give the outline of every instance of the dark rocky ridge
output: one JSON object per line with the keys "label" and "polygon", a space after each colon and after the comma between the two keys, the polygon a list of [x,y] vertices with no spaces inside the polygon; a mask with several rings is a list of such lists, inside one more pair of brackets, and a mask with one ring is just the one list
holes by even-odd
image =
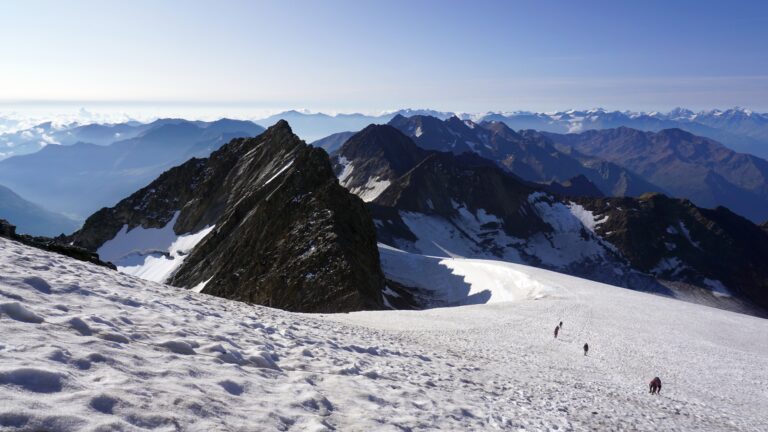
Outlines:
{"label": "dark rocky ridge", "polygon": [[[340,179],[341,184],[350,191],[361,194],[365,193],[369,180],[388,181],[398,178],[411,169],[425,158],[430,153],[414,145],[410,139],[395,128],[384,125],[370,125],[347,140],[338,152],[334,153],[331,158],[335,173]],[[342,172],[347,168],[347,164],[351,164],[351,173],[346,174]]]}
{"label": "dark rocky ridge", "polygon": [[326,153],[321,149],[310,147],[294,135],[285,121],[281,121],[256,138],[233,140],[206,159],[193,159],[162,174],[158,179],[111,208],[102,209],[87,220],[82,230],[72,235],[75,244],[94,250],[111,238],[126,224],[130,227],[158,228],[166,225],[176,212],[180,212],[173,230],[177,234],[196,232],[212,224],[217,227],[195,247],[168,283],[189,288],[206,281],[204,293],[295,311],[312,312],[337,312],[381,308],[384,280],[380,267],[374,228],[364,203],[339,185],[334,175]]}
{"label": "dark rocky ridge", "polygon": [[63,255],[82,261],[110,268],[114,270],[115,266],[110,263],[106,263],[100,260],[98,255],[81,247],[69,245],[64,237],[53,238],[38,236],[25,235],[16,233],[16,227],[5,220],[0,219],[0,237],[15,241],[29,246]]}
{"label": "dark rocky ridge", "polygon": [[[352,191],[359,190],[372,178],[389,181],[390,185],[374,199],[369,207],[379,214],[387,208],[438,215],[448,218],[456,216],[458,211],[453,202],[459,201],[467,205],[472,213],[481,207],[490,212],[508,218],[506,226],[513,230],[508,234],[522,234],[517,227],[530,226],[521,222],[520,215],[528,211],[527,195],[544,187],[523,180],[511,173],[503,171],[493,162],[469,151],[459,154],[424,149],[416,145],[413,140],[391,125],[371,125],[349,139],[332,158],[335,172],[339,176],[345,166],[341,163],[342,159],[353,167],[351,174],[344,180],[343,185]],[[432,117],[424,117],[429,121],[442,122]],[[539,229],[547,229],[541,224]]]}

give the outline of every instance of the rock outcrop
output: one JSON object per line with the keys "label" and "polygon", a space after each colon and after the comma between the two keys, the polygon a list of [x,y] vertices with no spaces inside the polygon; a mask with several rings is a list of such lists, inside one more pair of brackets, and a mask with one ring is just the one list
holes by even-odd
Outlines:
{"label": "rock outcrop", "polygon": [[82,229],[73,235],[73,243],[95,251],[122,233],[139,227],[146,229],[167,227],[174,220],[173,231],[178,236],[211,230],[189,253],[183,256],[183,263],[165,281],[173,285],[201,289],[204,293],[293,311],[312,312],[339,312],[381,308],[384,279],[380,268],[374,228],[369,212],[362,201],[339,185],[325,151],[307,145],[293,134],[287,122],[280,121],[256,138],[233,140],[204,159],[193,159],[162,174],[158,179],[111,208],[102,209],[89,218]]}
{"label": "rock outcrop", "polygon": [[52,238],[48,237],[19,234],[16,231],[16,227],[4,219],[0,219],[0,237],[6,238],[33,247],[67,256],[82,261],[114,269],[116,268],[113,264],[104,262],[99,259],[98,255],[81,247],[68,244],[65,237]]}

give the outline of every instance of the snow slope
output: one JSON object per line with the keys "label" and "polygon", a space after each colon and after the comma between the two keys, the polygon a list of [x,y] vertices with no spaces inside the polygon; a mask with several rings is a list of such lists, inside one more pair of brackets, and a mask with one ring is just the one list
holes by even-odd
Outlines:
{"label": "snow slope", "polygon": [[[165,282],[182,264],[186,257],[198,243],[204,239],[216,226],[209,226],[195,233],[178,235],[172,230],[181,212],[177,211],[169,222],[163,228],[146,228],[139,226],[129,230],[127,225],[123,226],[113,239],[107,241],[97,251],[101,259],[114,263],[120,272],[136,276],[153,282]],[[287,168],[289,164],[270,179],[267,183]]]}
{"label": "snow slope", "polygon": [[[441,258],[447,271],[464,279],[474,292],[489,291],[496,303],[419,311],[387,311],[332,315],[296,314],[234,302],[147,281],[0,239],[0,430],[192,430],[297,430],[390,431],[413,430],[765,430],[768,418],[768,321],[614,287],[530,267],[493,261]],[[647,382],[657,374],[664,382],[661,397],[647,394]],[[565,322],[559,340],[552,339],[553,326]],[[592,346],[588,357],[580,351],[584,341]],[[423,277],[410,276],[426,284],[428,272]]]}
{"label": "snow slope", "polygon": [[473,214],[464,203],[452,202],[458,214],[450,219],[437,215],[400,211],[401,219],[417,240],[395,238],[396,246],[400,249],[421,254],[438,256],[499,259],[510,262],[536,264],[559,270],[582,269],[597,263],[604,267],[622,268],[627,266],[613,254],[614,247],[595,234],[593,228],[606,220],[595,220],[591,212],[574,203],[564,204],[541,192],[534,192],[527,199],[540,219],[552,227],[552,232],[540,231],[526,239],[512,237],[503,232],[504,220],[480,207]]}
{"label": "snow slope", "polygon": [[340,184],[346,188],[352,193],[359,196],[363,201],[368,202],[375,200],[382,192],[388,188],[390,184],[390,180],[383,180],[377,177],[369,178],[365,185],[355,187],[351,186],[353,180],[351,176],[355,169],[353,162],[341,155],[337,161],[342,168],[337,176]]}

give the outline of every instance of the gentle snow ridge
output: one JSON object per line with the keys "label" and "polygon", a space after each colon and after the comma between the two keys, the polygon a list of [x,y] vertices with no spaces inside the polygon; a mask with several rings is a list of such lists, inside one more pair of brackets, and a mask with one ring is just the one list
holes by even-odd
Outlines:
{"label": "gentle snow ridge", "polygon": [[[419,288],[430,292],[432,306],[451,306],[508,302],[542,298],[553,294],[553,290],[533,280],[525,273],[515,269],[513,265],[499,261],[437,257],[414,254],[399,250],[383,244],[378,244],[383,270],[388,278],[407,286]],[[390,289],[384,291],[384,297],[401,297]]]}

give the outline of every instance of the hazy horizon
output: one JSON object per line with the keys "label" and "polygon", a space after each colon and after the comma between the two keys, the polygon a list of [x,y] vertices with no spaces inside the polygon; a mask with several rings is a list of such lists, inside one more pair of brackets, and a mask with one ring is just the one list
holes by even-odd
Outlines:
{"label": "hazy horizon", "polygon": [[657,109],[634,109],[630,107],[578,106],[564,106],[558,109],[544,110],[527,109],[513,106],[505,109],[476,111],[453,109],[442,109],[430,106],[402,106],[371,110],[343,110],[326,107],[315,109],[304,106],[271,106],[256,103],[198,102],[107,101],[92,102],[84,101],[55,101],[41,102],[25,101],[18,103],[0,103],[0,117],[22,119],[45,119],[68,118],[84,120],[90,118],[94,121],[107,121],[111,118],[142,121],[159,118],[177,117],[192,120],[207,120],[223,118],[253,119],[258,120],[289,111],[295,111],[305,114],[324,114],[329,115],[360,114],[370,116],[378,116],[405,109],[418,110],[432,110],[442,112],[461,114],[508,113],[521,112],[544,113],[564,112],[569,110],[582,111],[602,109],[608,112],[637,112],[648,113],[655,112],[666,113],[673,109],[682,108],[697,112],[719,110],[723,111],[735,108],[748,109],[755,112],[768,113],[748,106],[729,106],[699,107],[679,106]]}
{"label": "hazy horizon", "polygon": [[412,106],[463,112],[528,110],[547,111],[601,107],[611,110],[663,111],[680,106],[696,110],[742,106],[758,111],[768,111],[768,61],[763,44],[768,37],[768,3],[753,0],[723,3],[694,1],[629,3],[598,0],[574,3],[480,1],[470,4],[454,1],[437,3],[396,1],[379,3],[338,0],[323,2],[153,2],[107,3],[83,0],[70,2],[32,0],[3,4],[0,15],[1,57],[14,66],[0,69],[0,109],[41,104],[118,104],[217,106],[277,111],[293,108],[339,112],[374,112]]}

